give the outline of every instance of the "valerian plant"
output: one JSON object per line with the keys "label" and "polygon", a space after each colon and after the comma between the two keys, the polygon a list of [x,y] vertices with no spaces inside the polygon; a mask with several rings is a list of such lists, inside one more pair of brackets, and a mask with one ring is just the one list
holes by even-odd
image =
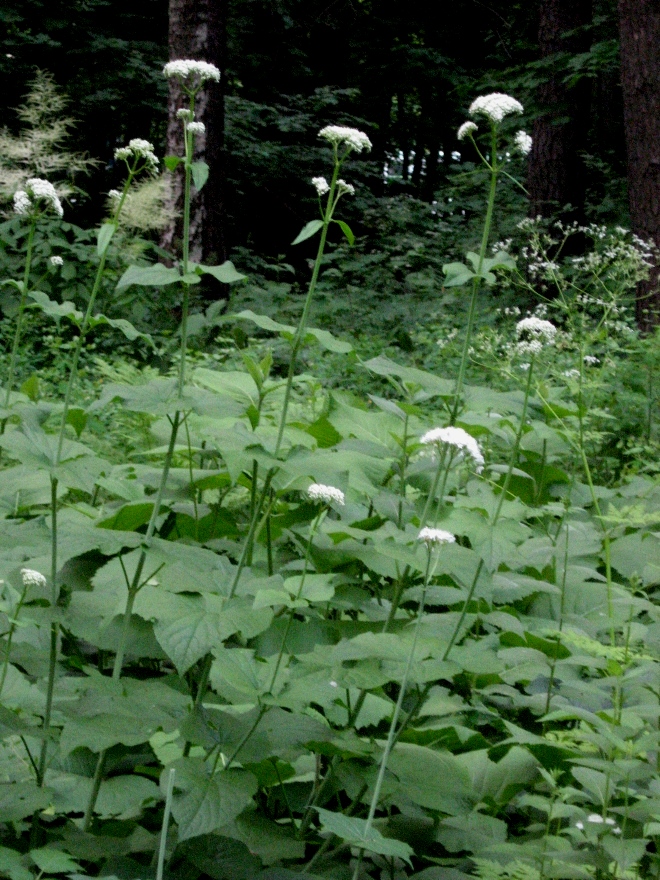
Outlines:
{"label": "valerian plant", "polygon": [[[447,267],[448,286],[469,288],[470,306],[458,370],[443,376],[378,355],[359,363],[350,343],[314,326],[314,305],[332,223],[353,243],[353,232],[341,218],[341,200],[352,193],[347,170],[371,142],[357,129],[332,124],[319,133],[329,148],[327,176],[314,177],[320,216],[306,224],[293,244],[318,236],[318,249],[296,324],[252,311],[194,313],[191,291],[205,273],[231,284],[242,278],[231,263],[209,267],[189,260],[190,193],[205,184],[209,169],[193,160],[199,95],[218,80],[218,70],[206,62],[178,59],[164,68],[181,86],[184,155],[165,159],[170,174],[183,173],[184,237],[176,265],[130,265],[115,287],[119,297],[134,287],[176,289],[181,309],[178,353],[169,376],[145,370],[142,382],[106,382],[86,408],[72,406],[84,340],[100,324],[136,338],[129,321],[94,315],[95,301],[108,282],[104,260],[135,178],[158,167],[152,144],[135,138],[116,157],[127,164],[126,187],[111,198],[112,216],[97,232],[97,271],[84,313],[41,292],[29,267],[17,289],[18,352],[31,308],[77,327],[63,399],[42,400],[17,391],[17,358],[5,378],[0,487],[0,724],[0,872],[14,880],[52,876],[145,878],[376,878],[548,880],[552,877],[632,878],[657,875],[658,632],[660,485],[649,476],[599,485],[589,418],[589,375],[607,357],[600,327],[582,321],[575,303],[515,318],[497,354],[509,385],[468,384],[467,363],[481,356],[476,302],[482,283],[496,287],[500,267],[511,281],[526,276],[504,246],[493,263],[487,254],[506,129],[504,119],[523,110],[515,99],[498,93],[475,100],[470,113],[489,124],[489,180],[481,251]],[[232,370],[190,358],[191,330],[239,325],[277,336],[288,357],[281,369],[268,350],[243,349]],[[373,389],[366,399],[299,372],[311,347],[358,362]],[[142,419],[144,442],[101,456],[88,423],[110,411]],[[43,194],[33,188],[26,220],[39,236]],[[520,131],[511,140],[524,153],[530,144]],[[476,122],[468,122],[460,136],[476,138]],[[629,271],[614,258],[611,278]],[[576,366],[555,369],[563,356]]]}

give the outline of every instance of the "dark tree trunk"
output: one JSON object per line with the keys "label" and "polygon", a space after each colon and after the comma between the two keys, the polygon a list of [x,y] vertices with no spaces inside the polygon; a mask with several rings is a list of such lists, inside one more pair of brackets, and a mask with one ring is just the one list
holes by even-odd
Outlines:
{"label": "dark tree trunk", "polygon": [[[196,104],[196,118],[207,126],[204,135],[196,138],[196,159],[203,159],[209,166],[209,179],[200,194],[193,189],[190,226],[191,242],[190,254],[193,261],[222,262],[226,257],[224,194],[225,165],[224,156],[224,66],[226,35],[227,0],[169,0],[169,60],[182,59],[202,60],[215,64],[223,74],[220,84],[209,82],[198,94]],[[175,112],[186,103],[176,79],[171,78],[168,107],[167,155],[183,155],[182,125]],[[162,246],[171,252],[179,253],[182,233],[183,175],[180,167],[172,176],[173,192],[172,196],[179,219],[166,229],[162,237]],[[214,294],[205,289],[204,294],[214,299]],[[222,292],[218,289],[215,296]]]}
{"label": "dark tree trunk", "polygon": [[[531,216],[550,216],[560,213],[567,219],[583,220],[585,191],[585,170],[579,153],[586,148],[588,129],[590,97],[590,82],[584,78],[570,90],[562,81],[562,75],[552,75],[540,86],[538,94],[542,114],[535,120],[532,133],[533,143],[529,166],[528,183]],[[559,53],[575,54],[588,51],[590,38],[585,30],[567,34],[592,22],[592,0],[542,0],[540,7],[538,40],[541,58],[548,59]],[[566,212],[565,207],[570,204],[574,210]]]}
{"label": "dark tree trunk", "polygon": [[[660,55],[660,9],[656,0],[619,0],[618,5],[621,53],[621,74],[627,154],[629,199],[632,230],[643,239],[651,239],[660,246]],[[637,319],[641,330],[649,330],[660,325],[660,306],[659,275],[657,266],[650,279],[639,284],[637,302]]]}

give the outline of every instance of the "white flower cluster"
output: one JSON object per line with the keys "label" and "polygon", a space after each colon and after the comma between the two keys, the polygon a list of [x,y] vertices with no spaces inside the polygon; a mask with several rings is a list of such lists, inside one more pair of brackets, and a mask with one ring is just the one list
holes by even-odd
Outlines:
{"label": "white flower cluster", "polygon": [[42,588],[47,585],[47,579],[38,571],[26,568],[21,568],[21,574],[22,580],[25,587],[33,587]]}
{"label": "white flower cluster", "polygon": [[115,189],[111,189],[108,193],[108,198],[113,201],[119,201],[121,198],[121,193],[119,190]]}
{"label": "white flower cluster", "polygon": [[342,506],[345,505],[345,494],[339,489],[332,486],[315,483],[308,486],[307,494],[310,500],[317,501],[327,504],[335,503]]}
{"label": "white flower cluster", "polygon": [[116,149],[114,153],[115,160],[122,161],[143,159],[148,170],[154,173],[158,170],[159,165],[159,161],[154,152],[153,144],[146,140],[141,138],[135,138],[130,140],[127,146]]}
{"label": "white flower cluster", "polygon": [[355,195],[355,187],[351,184],[342,179],[337,179],[337,188],[340,195],[344,194]]}
{"label": "white flower cluster", "polygon": [[580,376],[580,371],[575,368],[564,371],[564,376],[570,379],[578,379]]}
{"label": "white flower cluster", "polygon": [[[609,826],[611,829],[613,834],[621,834],[621,830],[613,818],[609,817],[604,818],[600,815],[594,813],[587,816],[587,823],[599,825],[598,824]],[[584,830],[584,824],[581,820],[575,823],[575,827],[580,830]]]}
{"label": "white flower cluster", "polygon": [[455,543],[456,539],[452,533],[441,529],[425,527],[420,530],[418,537],[418,540],[426,542],[428,544],[438,544]]}
{"label": "white flower cluster", "polygon": [[177,110],[176,117],[181,120],[190,121],[193,119],[193,113],[190,109],[186,108],[181,108]]}
{"label": "white flower cluster", "polygon": [[428,431],[420,438],[420,443],[424,445],[441,444],[453,447],[459,451],[464,458],[467,454],[474,460],[478,474],[483,469],[484,463],[484,459],[479,446],[476,440],[464,430],[461,428],[451,426],[443,428],[435,428]]}
{"label": "white flower cluster", "polygon": [[516,334],[518,338],[518,342],[516,346],[518,354],[538,354],[542,349],[544,344],[553,344],[557,331],[555,326],[550,322],[534,316],[523,319],[516,324]]}
{"label": "white flower cluster", "polygon": [[590,355],[584,355],[583,362],[588,366],[594,366],[600,364],[600,358]]}
{"label": "white flower cluster", "polygon": [[480,114],[485,115],[492,123],[500,123],[506,115],[523,113],[523,107],[521,103],[512,97],[506,94],[497,92],[476,98],[471,105],[469,109],[469,115],[474,116]]}
{"label": "white flower cluster", "polygon": [[163,67],[163,73],[167,78],[176,77],[186,81],[189,77],[195,77],[199,84],[207,80],[220,81],[220,71],[215,65],[206,62],[187,59],[182,59],[169,62]]}
{"label": "white flower cluster", "polygon": [[319,197],[329,192],[329,185],[325,177],[313,177],[311,183],[315,188]]}
{"label": "white flower cluster", "polygon": [[59,267],[63,266],[64,261],[62,257],[58,255],[54,255],[50,257],[50,264],[55,267]]}
{"label": "white flower cluster", "polygon": [[476,131],[478,127],[475,122],[469,121],[465,121],[459,128],[457,132],[457,139],[462,142],[464,139],[472,134],[472,132]]}
{"label": "white flower cluster", "polygon": [[531,152],[532,146],[532,138],[523,130],[519,130],[514,137],[514,143],[516,148],[522,155],[526,156]]}
{"label": "white flower cluster", "polygon": [[64,216],[61,202],[53,185],[46,180],[38,178],[31,178],[26,181],[24,190],[17,191],[14,195],[13,204],[14,210],[17,214],[24,215],[30,214],[39,207],[39,202],[44,202],[60,217]]}
{"label": "white flower cluster", "polygon": [[343,145],[357,152],[360,152],[365,149],[370,152],[372,144],[368,136],[364,133],[357,129],[344,126],[330,125],[325,127],[319,132],[318,136],[327,140],[335,146]]}
{"label": "white flower cluster", "polygon": [[200,135],[204,133],[206,129],[204,123],[197,121],[191,121],[186,124],[186,130],[196,135]]}

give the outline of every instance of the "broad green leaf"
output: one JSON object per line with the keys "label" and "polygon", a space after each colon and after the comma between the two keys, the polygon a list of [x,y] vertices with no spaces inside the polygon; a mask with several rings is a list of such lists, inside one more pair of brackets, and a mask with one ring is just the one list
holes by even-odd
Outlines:
{"label": "broad green leaf", "polygon": [[39,398],[40,394],[40,389],[39,376],[35,373],[34,373],[21,384],[20,391],[28,397],[32,402],[36,402]]}
{"label": "broad green leaf", "polygon": [[67,873],[81,870],[80,865],[66,853],[60,850],[49,847],[30,850],[29,855],[30,859],[35,863],[41,872],[50,874],[63,873]]}
{"label": "broad green leaf", "polygon": [[192,176],[195,187],[199,192],[202,188],[207,181],[209,176],[209,167],[207,163],[203,161],[197,161],[192,163],[191,168]]}
{"label": "broad green leaf", "polygon": [[211,275],[222,283],[229,284],[244,280],[248,277],[238,272],[235,267],[232,261],[228,260],[217,266],[208,266],[200,264],[190,264],[191,268],[201,271],[201,273]]}
{"label": "broad green leaf", "polygon": [[163,286],[172,284],[180,281],[181,276],[177,268],[169,268],[159,262],[148,267],[129,266],[123,274],[117,284],[116,290],[121,291],[134,284],[142,286]]}
{"label": "broad green leaf", "polygon": [[205,875],[217,880],[253,880],[259,873],[261,866],[261,860],[254,855],[255,850],[254,846],[249,846],[232,836],[225,836],[217,834],[211,834],[197,839],[193,842],[185,842],[179,846],[179,850],[185,857],[188,862],[194,866]]}
{"label": "broad green leaf", "polygon": [[443,271],[446,277],[444,284],[445,287],[449,287],[464,286],[476,277],[475,273],[468,268],[464,263],[458,262],[454,262],[443,265]]}
{"label": "broad green leaf", "polygon": [[292,243],[294,245],[298,244],[310,238],[318,232],[323,226],[323,221],[319,220],[312,220],[307,223]]}
{"label": "broad green leaf", "polygon": [[25,863],[25,859],[22,853],[6,847],[0,846],[0,874],[9,878],[9,880],[34,880],[34,876]]}
{"label": "broad green leaf", "polygon": [[87,414],[82,408],[76,407],[71,407],[67,413],[67,423],[73,427],[77,437],[80,438],[81,435],[87,423]]}
{"label": "broad green leaf", "polygon": [[165,156],[163,161],[167,169],[171,172],[175,171],[179,164],[185,160],[181,157],[171,155],[173,156]]}
{"label": "broad green leaf", "polygon": [[65,317],[72,321],[75,325],[80,326],[84,314],[76,308],[73,302],[67,301],[60,303],[52,300],[43,292],[36,290],[32,290],[27,294],[35,302],[42,312],[50,317],[58,318]]}
{"label": "broad green leaf", "polygon": [[39,787],[36,782],[24,782],[22,783],[0,783],[0,822],[6,823],[11,822],[16,822],[40,810],[47,808],[50,802],[51,794],[48,789]]}
{"label": "broad green leaf", "polygon": [[410,799],[420,806],[452,815],[462,815],[469,812],[472,792],[471,780],[468,771],[458,759],[448,751],[440,751],[407,743],[398,743],[391,753],[388,762],[388,769],[398,778],[400,787],[393,795],[396,802],[397,795]]}
{"label": "broad green leaf", "polygon": [[105,253],[112,238],[117,228],[115,222],[105,222],[99,229],[97,233],[97,253],[100,257]]}
{"label": "broad green leaf", "polygon": [[367,828],[366,820],[347,816],[316,807],[324,830],[332,833],[346,842],[365,850],[383,855],[401,858],[410,864],[410,859],[413,854],[412,848],[407,844],[401,841],[385,837],[374,827]]}
{"label": "broad green leaf", "polygon": [[255,777],[243,770],[234,769],[218,772],[209,777],[201,760],[187,758],[177,762],[175,766],[177,771],[175,787],[185,789],[183,793],[175,794],[172,810],[173,815],[178,824],[178,836],[181,841],[218,831],[227,826],[252,803],[252,798],[258,788]]}

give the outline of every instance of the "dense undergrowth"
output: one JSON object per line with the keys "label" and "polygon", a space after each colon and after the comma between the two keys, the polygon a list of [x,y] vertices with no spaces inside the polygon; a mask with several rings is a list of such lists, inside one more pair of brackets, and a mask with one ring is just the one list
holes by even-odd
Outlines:
{"label": "dense undergrowth", "polygon": [[[1,665],[0,670],[0,873],[14,880],[59,876],[236,880],[301,878],[416,878],[422,880],[656,877],[660,869],[659,682],[660,485],[658,481],[658,338],[639,339],[626,308],[654,253],[623,230],[591,227],[583,258],[561,256],[571,230],[506,220],[512,240],[492,245],[500,146],[518,102],[490,95],[472,110],[487,130],[488,211],[480,247],[456,263],[398,240],[388,258],[406,290],[379,290],[383,257],[340,247],[324,258],[327,229],[354,237],[339,215],[350,154],[369,146],[363,133],[331,127],[321,133],[333,154],[332,177],[315,179],[320,211],[297,240],[321,238],[310,284],[300,296],[289,264],[261,265],[246,282],[231,264],[199,266],[189,260],[187,239],[176,267],[149,263],[148,251],[119,230],[124,194],[154,162],[150,145],[136,140],[122,152],[129,174],[108,221],[93,235],[53,219],[58,195],[32,181],[2,229],[6,313],[0,484]],[[204,183],[204,167],[192,161],[195,93],[211,66],[174,64],[190,106],[180,111],[187,151],[180,161],[187,193]],[[204,273],[234,284],[229,306],[189,309]],[[147,335],[148,324],[167,313],[183,319],[179,328]],[[360,288],[360,265],[371,281]]]}

